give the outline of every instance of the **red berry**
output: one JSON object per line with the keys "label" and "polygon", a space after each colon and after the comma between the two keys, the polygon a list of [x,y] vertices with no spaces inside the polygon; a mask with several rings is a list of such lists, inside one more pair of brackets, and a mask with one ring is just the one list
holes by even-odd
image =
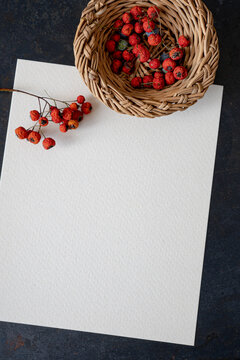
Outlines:
{"label": "red berry", "polygon": [[78,104],[77,103],[73,103],[68,107],[72,110],[77,110],[78,108]]}
{"label": "red berry", "polygon": [[158,69],[159,68],[161,64],[159,59],[154,59],[150,61],[149,65],[151,69]]}
{"label": "red berry", "polygon": [[119,73],[121,71],[122,63],[120,60],[116,59],[114,59],[112,63],[112,71],[115,73]]}
{"label": "red berry", "polygon": [[52,148],[56,145],[55,140],[51,138],[46,138],[44,139],[42,144],[43,144],[44,149],[48,150]]}
{"label": "red berry", "polygon": [[35,121],[39,120],[40,116],[40,114],[37,110],[33,110],[31,111],[30,112],[30,116],[33,121]]}
{"label": "red berry", "polygon": [[139,22],[138,21],[135,25],[135,31],[138,35],[139,34],[143,33],[144,29],[143,28],[143,24]]}
{"label": "red berry", "polygon": [[179,37],[178,42],[180,46],[184,48],[189,46],[190,44],[190,40],[188,39],[183,35]]}
{"label": "red berry", "polygon": [[62,116],[64,120],[68,120],[67,121],[72,119],[72,113],[73,113],[72,109],[68,108],[65,108],[62,113]]}
{"label": "red berry", "polygon": [[28,131],[23,127],[17,127],[19,128],[15,129],[15,133],[18,138],[21,139],[26,139],[28,136]]}
{"label": "red berry", "polygon": [[120,40],[120,34],[114,34],[111,38],[111,40],[116,41],[114,42],[119,42]]}
{"label": "red berry", "polygon": [[141,41],[141,40],[140,36],[136,34],[133,34],[129,36],[129,44],[132,46],[134,46],[140,43]]}
{"label": "red berry", "polygon": [[108,40],[106,43],[106,50],[107,48],[108,52],[113,53],[115,51],[116,47],[116,42],[113,40]]}
{"label": "red berry", "polygon": [[159,78],[157,79],[161,78],[164,78],[164,74],[161,72],[157,71],[156,73],[155,71],[154,78]]}
{"label": "red berry", "polygon": [[122,62],[120,60],[116,59],[114,59],[113,62],[114,67],[118,67],[118,68],[122,66]]}
{"label": "red berry", "polygon": [[127,61],[128,63],[128,61],[132,61],[134,58],[134,54],[130,52],[127,50],[125,50],[122,54],[123,59]]}
{"label": "red berry", "polygon": [[144,31],[149,33],[152,32],[155,28],[156,24],[151,20],[147,19],[149,20],[143,22],[143,29],[146,30]]}
{"label": "red berry", "polygon": [[54,111],[52,110],[57,109],[56,106],[50,106],[50,111]]}
{"label": "red berry", "polygon": [[77,129],[79,126],[79,122],[76,120],[72,120],[68,121],[68,129],[73,130]]}
{"label": "red berry", "polygon": [[154,78],[153,81],[153,85],[154,89],[159,90],[163,89],[165,85],[165,82],[163,78]]}
{"label": "red berry", "polygon": [[123,67],[122,70],[123,72],[129,75],[132,74],[133,70],[133,66],[134,67],[132,63],[130,62],[126,62]]}
{"label": "red berry", "polygon": [[150,58],[150,53],[148,49],[143,46],[140,50],[139,52],[139,56],[140,62],[147,62]]}
{"label": "red berry", "polygon": [[148,38],[148,43],[152,46],[157,46],[161,43],[162,39],[162,37],[158,34],[151,34]]}
{"label": "red berry", "polygon": [[144,87],[147,88],[152,88],[153,84],[153,79],[154,79],[152,75],[146,75],[145,77],[144,75],[143,81]]}
{"label": "red berry", "polygon": [[79,95],[77,99],[77,101],[79,104],[83,104],[85,101],[85,97],[83,95]]}
{"label": "red berry", "polygon": [[63,120],[62,119],[60,115],[57,116],[53,117],[52,116],[52,120],[53,122],[58,124],[59,123]]}
{"label": "red berry", "polygon": [[81,121],[83,118],[83,112],[79,110],[75,110],[74,112],[73,110],[72,119],[73,120]]}
{"label": "red berry", "polygon": [[116,22],[114,24],[114,29],[119,30],[122,28],[123,24],[124,24],[122,20],[118,19],[120,20],[116,20]]}
{"label": "red berry", "polygon": [[168,58],[164,60],[162,65],[165,71],[172,71],[174,70],[176,66],[176,62],[170,58]]}
{"label": "red berry", "polygon": [[165,80],[167,85],[171,85],[175,83],[175,78],[172,72],[167,72],[165,75]]}
{"label": "red berry", "polygon": [[145,16],[141,19],[142,23],[143,23],[147,21],[149,21],[149,20],[148,16]]}
{"label": "red berry", "polygon": [[135,45],[132,51],[135,56],[137,57],[139,55],[140,51],[144,49],[144,46],[142,44],[139,44]]}
{"label": "red berry", "polygon": [[35,131],[31,131],[29,135],[28,136],[28,141],[32,143],[33,144],[38,144],[41,138],[41,135],[37,132]]}
{"label": "red berry", "polygon": [[112,67],[112,72],[116,74],[120,74],[121,70],[121,68],[112,66],[111,69]]}
{"label": "red berry", "polygon": [[118,50],[120,51],[115,51],[113,54],[113,59],[117,59],[121,60],[122,58],[122,51]]}
{"label": "red berry", "polygon": [[51,112],[52,121],[55,123],[60,123],[62,120],[62,118],[61,118],[59,109],[58,109],[55,107]]}
{"label": "red berry", "polygon": [[66,124],[67,125],[68,124],[68,120],[66,120],[62,119],[61,122],[62,123]]}
{"label": "red berry", "polygon": [[124,65],[122,69],[122,71],[128,75],[132,74],[133,70],[132,72],[132,68],[128,67]]}
{"label": "red berry", "polygon": [[47,126],[49,122],[47,118],[45,117],[41,117],[39,120],[39,124],[43,127]]}
{"label": "red berry", "polygon": [[158,16],[160,12],[160,9],[155,6],[151,7],[150,7],[147,12],[150,19],[156,19]]}
{"label": "red berry", "polygon": [[169,55],[171,59],[176,61],[180,60],[183,56],[184,55],[184,51],[181,49],[177,47],[176,47],[170,51],[169,54]]}
{"label": "red berry", "polygon": [[137,6],[136,6],[132,8],[130,12],[134,19],[137,20],[143,16],[143,9],[141,7]]}
{"label": "red berry", "polygon": [[52,111],[51,112],[51,116],[52,118],[58,116],[60,113],[59,109],[55,107],[54,107]]}
{"label": "red berry", "polygon": [[132,18],[131,14],[126,12],[126,13],[123,14],[122,19],[125,24],[127,24],[131,23]]}
{"label": "red berry", "polygon": [[82,112],[85,114],[89,114],[91,112],[92,108],[92,107],[91,103],[87,102],[83,104],[82,107]]}
{"label": "red berry", "polygon": [[123,35],[128,36],[130,36],[132,32],[134,27],[133,26],[132,24],[125,24],[122,29],[122,31],[121,31]]}
{"label": "red berry", "polygon": [[61,132],[66,133],[68,129],[68,128],[67,124],[63,123],[61,124],[60,124],[59,128]]}
{"label": "red berry", "polygon": [[131,86],[134,88],[140,88],[142,83],[142,78],[140,77],[134,77],[131,81]]}
{"label": "red berry", "polygon": [[175,79],[180,80],[182,80],[186,78],[188,74],[187,70],[186,68],[182,66],[179,66],[175,68],[174,71],[173,76],[174,74]]}

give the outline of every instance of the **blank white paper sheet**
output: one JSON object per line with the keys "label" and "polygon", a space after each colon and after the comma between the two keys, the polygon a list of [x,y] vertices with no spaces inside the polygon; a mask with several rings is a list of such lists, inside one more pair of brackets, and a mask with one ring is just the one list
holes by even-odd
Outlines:
{"label": "blank white paper sheet", "polygon": [[49,151],[44,150],[41,144],[35,145],[17,139],[13,130],[20,125],[28,127],[32,124],[28,111],[39,107],[36,99],[20,94],[13,93],[0,188],[0,320],[5,321],[182,344],[194,345],[203,262],[223,89],[221,86],[211,86],[204,98],[186,111],[155,119],[137,118],[116,113],[92,97],[74,67],[22,60],[18,60],[14,88],[46,96],[45,90],[55,99],[72,100],[82,93],[93,105],[93,112],[84,118],[77,130],[62,134],[56,125],[46,128],[46,135],[55,137],[57,146]]}

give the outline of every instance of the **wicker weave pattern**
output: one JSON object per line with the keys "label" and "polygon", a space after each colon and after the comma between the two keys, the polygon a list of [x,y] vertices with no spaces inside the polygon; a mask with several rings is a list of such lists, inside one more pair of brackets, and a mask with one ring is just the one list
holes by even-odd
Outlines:
{"label": "wicker weave pattern", "polygon": [[[91,0],[83,12],[82,17],[75,36],[74,45],[75,63],[84,81],[95,97],[114,110],[121,113],[142,117],[156,117],[187,109],[203,96],[210,85],[214,82],[219,60],[219,50],[217,34],[213,24],[213,18],[212,14],[201,0],[151,0],[147,1],[135,0]],[[184,64],[189,70],[189,75],[185,80],[176,82],[175,84],[160,91],[149,89],[136,90],[131,87],[129,78],[126,74],[116,75],[111,70],[111,62],[108,54],[105,49],[106,42],[111,36],[113,23],[126,11],[130,10],[135,5],[146,7],[157,5],[161,11],[161,31],[165,44],[171,47],[176,43],[176,39],[182,34],[190,38],[191,42],[190,48],[186,48]],[[148,65],[139,63],[136,75],[141,76],[151,73]],[[152,58],[167,50],[161,46],[156,48],[150,47]]]}

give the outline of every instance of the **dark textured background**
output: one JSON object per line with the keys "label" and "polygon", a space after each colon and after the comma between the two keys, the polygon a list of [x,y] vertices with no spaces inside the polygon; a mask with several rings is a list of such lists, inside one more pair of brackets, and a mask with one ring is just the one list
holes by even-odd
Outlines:
{"label": "dark textured background", "polygon": [[[221,52],[221,60],[216,83],[225,86],[211,206],[201,293],[195,348],[168,344],[61,330],[4,323],[0,323],[0,360],[126,360],[227,360],[240,359],[240,244],[239,240],[240,168],[239,116],[240,108],[240,47],[239,43],[240,31],[240,0],[206,0],[206,4],[213,12],[220,42]],[[81,12],[88,0],[0,0],[0,87],[12,87],[17,57],[18,58],[73,65],[72,43]],[[0,94],[0,158],[2,162],[11,96],[7,94]]]}

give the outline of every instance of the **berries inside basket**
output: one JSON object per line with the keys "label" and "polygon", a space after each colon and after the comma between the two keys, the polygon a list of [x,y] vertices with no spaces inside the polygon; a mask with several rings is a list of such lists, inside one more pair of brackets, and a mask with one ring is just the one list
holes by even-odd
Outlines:
{"label": "berries inside basket", "polygon": [[137,2],[133,1],[109,0],[93,1],[91,0],[84,11],[75,37],[74,48],[76,65],[85,82],[94,95],[112,109],[121,113],[142,117],[153,117],[167,115],[179,110],[185,110],[203,96],[209,87],[214,81],[219,59],[218,38],[214,27],[212,14],[201,0],[158,0]]}

